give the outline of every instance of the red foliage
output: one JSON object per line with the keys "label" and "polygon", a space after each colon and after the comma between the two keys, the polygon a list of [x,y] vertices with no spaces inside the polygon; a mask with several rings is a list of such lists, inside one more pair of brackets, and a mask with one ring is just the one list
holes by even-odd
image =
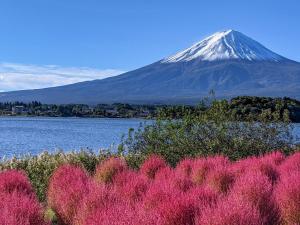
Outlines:
{"label": "red foliage", "polygon": [[[300,224],[300,152],[286,158],[279,152],[274,152],[261,157],[252,157],[236,162],[231,162],[225,157],[220,156],[194,159],[186,159],[180,162],[175,169],[167,165],[161,157],[153,155],[148,158],[141,167],[139,171],[130,170],[122,159],[111,158],[98,165],[94,177],[90,177],[85,171],[78,167],[70,165],[61,166],[54,173],[50,180],[48,192],[48,204],[56,213],[59,224],[70,225],[130,225],[257,225],[277,225],[282,224],[293,225]],[[37,201],[29,181],[24,173],[14,170],[0,173],[0,224],[11,225],[23,224],[28,225],[47,224],[43,220],[43,209]]]}
{"label": "red foliage", "polygon": [[111,207],[102,210],[98,209],[96,210],[85,219],[84,224],[87,225],[143,225],[155,225],[157,220],[154,214],[146,214],[146,213],[143,209],[138,207],[134,207],[128,204],[121,202]]}
{"label": "red foliage", "polygon": [[143,204],[146,209],[152,209],[156,207],[157,205],[169,200],[170,199],[175,196],[177,196],[181,194],[181,192],[177,190],[173,190],[169,182],[164,182],[160,183],[152,183],[149,188],[143,200]]}
{"label": "red foliage", "polygon": [[97,182],[102,183],[108,184],[113,182],[115,176],[119,173],[127,169],[127,167],[126,162],[122,159],[114,157],[113,157],[104,161],[97,166],[94,178]]}
{"label": "red foliage", "polygon": [[159,185],[162,183],[166,184],[164,185],[169,185],[169,188],[174,189],[177,191],[180,191],[185,192],[191,188],[193,187],[193,183],[191,179],[184,174],[182,173],[177,173],[179,172],[169,167],[165,167],[158,171],[155,177],[154,183]]}
{"label": "red foliage", "polygon": [[156,212],[159,217],[158,220],[158,225],[193,225],[194,223],[194,219],[196,211],[196,208],[193,201],[191,199],[184,195],[180,195],[180,196],[173,197],[167,200],[168,201],[163,201],[158,204],[154,211]]}
{"label": "red foliage", "polygon": [[211,166],[212,164],[212,167],[216,168],[216,167],[220,168],[221,167],[226,167],[230,165],[231,165],[230,160],[226,157],[221,155],[217,155],[217,156],[210,157],[206,158],[206,159]]}
{"label": "red foliage", "polygon": [[282,152],[278,151],[274,151],[265,155],[261,158],[262,161],[270,163],[276,166],[280,165],[285,159],[285,155]]}
{"label": "red foliage", "polygon": [[152,155],[141,165],[140,172],[146,176],[150,179],[154,179],[157,172],[161,169],[167,167],[167,165],[164,159],[163,160],[160,156],[154,155]]}
{"label": "red foliage", "polygon": [[276,200],[280,210],[283,223],[283,224],[292,225],[300,224],[300,183],[299,185],[300,179],[300,172],[298,171],[294,171],[294,172],[281,178],[283,179],[281,181],[278,185],[275,191]]}
{"label": "red foliage", "polygon": [[88,193],[89,189],[89,178],[86,172],[80,168],[72,165],[63,165],[56,170],[50,179],[48,191],[48,203],[50,207],[54,210],[62,221],[66,224],[71,224],[80,204],[83,197]]}
{"label": "red foliage", "polygon": [[191,176],[192,181],[196,184],[199,185],[203,184],[206,180],[206,178],[209,172],[213,169],[213,165],[205,159],[204,158],[200,158],[196,160],[195,160],[192,171]]}
{"label": "red foliage", "polygon": [[148,189],[149,183],[147,179],[143,176],[136,172],[128,170],[118,174],[115,178],[115,181],[114,181],[116,189],[118,193],[121,198],[132,203],[135,203],[142,200],[145,194]]}
{"label": "red foliage", "polygon": [[16,191],[1,197],[0,206],[0,223],[4,225],[45,225],[50,223],[45,222],[43,216],[43,210],[41,206],[33,195],[31,196],[25,195],[18,190]]}
{"label": "red foliage", "polygon": [[281,174],[286,175],[284,174],[289,174],[293,172],[300,172],[300,152],[298,152],[294,154],[287,157],[285,161],[279,166],[279,170]]}
{"label": "red foliage", "polygon": [[210,173],[207,179],[207,185],[216,191],[220,193],[226,193],[231,187],[235,180],[234,175],[229,169],[222,167],[216,169]]}
{"label": "red foliage", "polygon": [[190,177],[192,171],[194,160],[192,159],[185,159],[181,161],[180,161],[176,167],[176,173],[179,174],[189,177]]}
{"label": "red foliage", "polygon": [[277,209],[275,206],[274,200],[272,194],[273,189],[271,181],[265,175],[260,172],[254,171],[255,172],[250,171],[250,172],[239,178],[236,182],[230,193],[229,198],[237,199],[241,202],[244,202],[248,204],[257,209],[261,216],[263,223],[271,225],[277,224],[279,216]]}
{"label": "red foliage", "polygon": [[187,193],[187,198],[188,198],[194,201],[194,205],[197,217],[201,216],[201,215],[203,211],[204,210],[210,207],[214,207],[216,204],[219,198],[219,193],[207,187],[199,186],[189,190]]}
{"label": "red foliage", "polygon": [[84,196],[83,197],[80,203],[80,207],[78,208],[77,213],[74,220],[76,225],[85,225],[86,220],[92,215],[94,215],[94,213],[104,211],[110,208],[114,208],[114,207],[119,201],[118,197],[117,199],[117,194],[111,189],[103,185],[96,184],[91,182],[89,188],[89,192]]}
{"label": "red foliage", "polygon": [[207,208],[200,216],[196,218],[196,225],[263,225],[263,222],[257,209],[252,207],[252,205],[247,202],[240,201],[233,198],[229,198],[218,202],[217,207]]}
{"label": "red foliage", "polygon": [[26,195],[32,195],[34,192],[29,180],[24,172],[15,170],[9,170],[0,173],[0,195],[4,195],[9,194],[14,192],[18,192],[23,194]]}

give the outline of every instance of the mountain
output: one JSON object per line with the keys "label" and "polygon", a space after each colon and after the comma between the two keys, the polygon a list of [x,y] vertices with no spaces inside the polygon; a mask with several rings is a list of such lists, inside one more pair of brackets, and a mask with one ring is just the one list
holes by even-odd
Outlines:
{"label": "mountain", "polygon": [[273,96],[287,96],[300,99],[300,63],[288,59],[273,52],[254,40],[237,31],[228,30],[222,32],[218,32],[193,45],[187,49],[149,65],[133,71],[128,72],[118,76],[104,79],[84,82],[63,86],[50,88],[0,93],[0,101],[31,101],[35,100],[47,103],[84,103],[89,104],[123,102],[130,103],[195,103],[208,94],[211,89],[215,90],[217,97],[227,98],[239,95]]}
{"label": "mountain", "polygon": [[162,62],[167,63],[171,63],[189,61],[196,59],[204,61],[229,60],[236,60],[259,61],[271,61],[276,62],[285,60],[285,58],[269,50],[259,43],[239,32],[232,30],[228,30],[223,32],[218,32],[200,42],[195,44],[191,47],[185,50],[163,60]]}

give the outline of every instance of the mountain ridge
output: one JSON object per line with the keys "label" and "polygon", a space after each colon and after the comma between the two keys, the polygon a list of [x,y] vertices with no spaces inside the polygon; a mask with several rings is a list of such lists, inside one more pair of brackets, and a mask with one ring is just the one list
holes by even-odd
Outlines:
{"label": "mountain ridge", "polygon": [[[192,49],[215,35],[209,37],[187,49],[170,57],[173,59],[179,59],[170,61],[168,57],[146,66],[114,77],[98,80],[83,82],[64,86],[42,89],[0,93],[0,101],[22,101],[27,102],[35,100],[45,103],[65,104],[70,103],[86,103],[90,104],[107,103],[140,103],[162,104],[169,103],[173,104],[182,103],[196,103],[207,94],[213,88],[219,98],[227,98],[234,97],[238,95],[252,95],[276,97],[286,96],[300,99],[300,63],[288,59],[269,50],[254,40],[244,42],[242,41],[249,38],[237,31],[229,31],[224,36],[234,33],[236,36],[234,42],[237,50],[232,52],[225,46],[221,35],[209,44],[213,46],[211,52],[203,54],[202,48],[196,48],[192,55],[185,55],[186,51]],[[202,56],[208,56],[213,57],[208,60]],[[255,46],[249,50],[249,46]],[[251,55],[246,55],[251,51]],[[184,57],[175,57],[179,55]],[[223,57],[224,55],[230,58]]]}
{"label": "mountain ridge", "polygon": [[221,32],[217,32],[201,41],[194,44],[189,48],[188,48],[162,60],[161,62],[165,63],[169,63],[183,61],[188,61],[193,60],[198,58],[204,61],[226,60],[231,59],[236,59],[252,61],[282,61],[287,59],[275,53],[256,41],[245,35],[237,31],[231,29]]}

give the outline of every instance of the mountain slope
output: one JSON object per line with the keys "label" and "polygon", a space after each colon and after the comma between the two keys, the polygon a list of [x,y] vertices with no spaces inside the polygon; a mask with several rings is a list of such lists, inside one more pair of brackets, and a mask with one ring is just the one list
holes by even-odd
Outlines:
{"label": "mountain slope", "polygon": [[190,61],[195,59],[199,59],[207,61],[223,60],[234,59],[246,60],[251,61],[280,61],[285,60],[285,58],[271,51],[259,43],[243,34],[239,32],[232,30],[226,30],[228,31],[218,32],[206,38],[200,42],[195,44],[191,47],[185,50],[163,60],[162,62],[171,62]]}
{"label": "mountain slope", "polygon": [[0,93],[0,101],[30,101],[35,100],[47,103],[86,103],[90,104],[119,102],[138,103],[195,103],[213,88],[219,97],[231,97],[239,95],[284,96],[300,98],[300,63],[289,60],[269,50],[257,42],[237,31],[230,31],[219,32],[183,51],[152,64],[133,71],[128,72],[118,76],[105,79],[79,83],[65,86],[43,89]]}

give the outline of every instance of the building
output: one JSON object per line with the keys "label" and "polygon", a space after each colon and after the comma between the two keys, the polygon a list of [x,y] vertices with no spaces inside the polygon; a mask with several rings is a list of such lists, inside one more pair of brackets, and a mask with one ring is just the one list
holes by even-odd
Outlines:
{"label": "building", "polygon": [[18,114],[16,115],[21,114],[24,112],[24,106],[13,106],[12,109],[12,114],[16,114],[14,115]]}

